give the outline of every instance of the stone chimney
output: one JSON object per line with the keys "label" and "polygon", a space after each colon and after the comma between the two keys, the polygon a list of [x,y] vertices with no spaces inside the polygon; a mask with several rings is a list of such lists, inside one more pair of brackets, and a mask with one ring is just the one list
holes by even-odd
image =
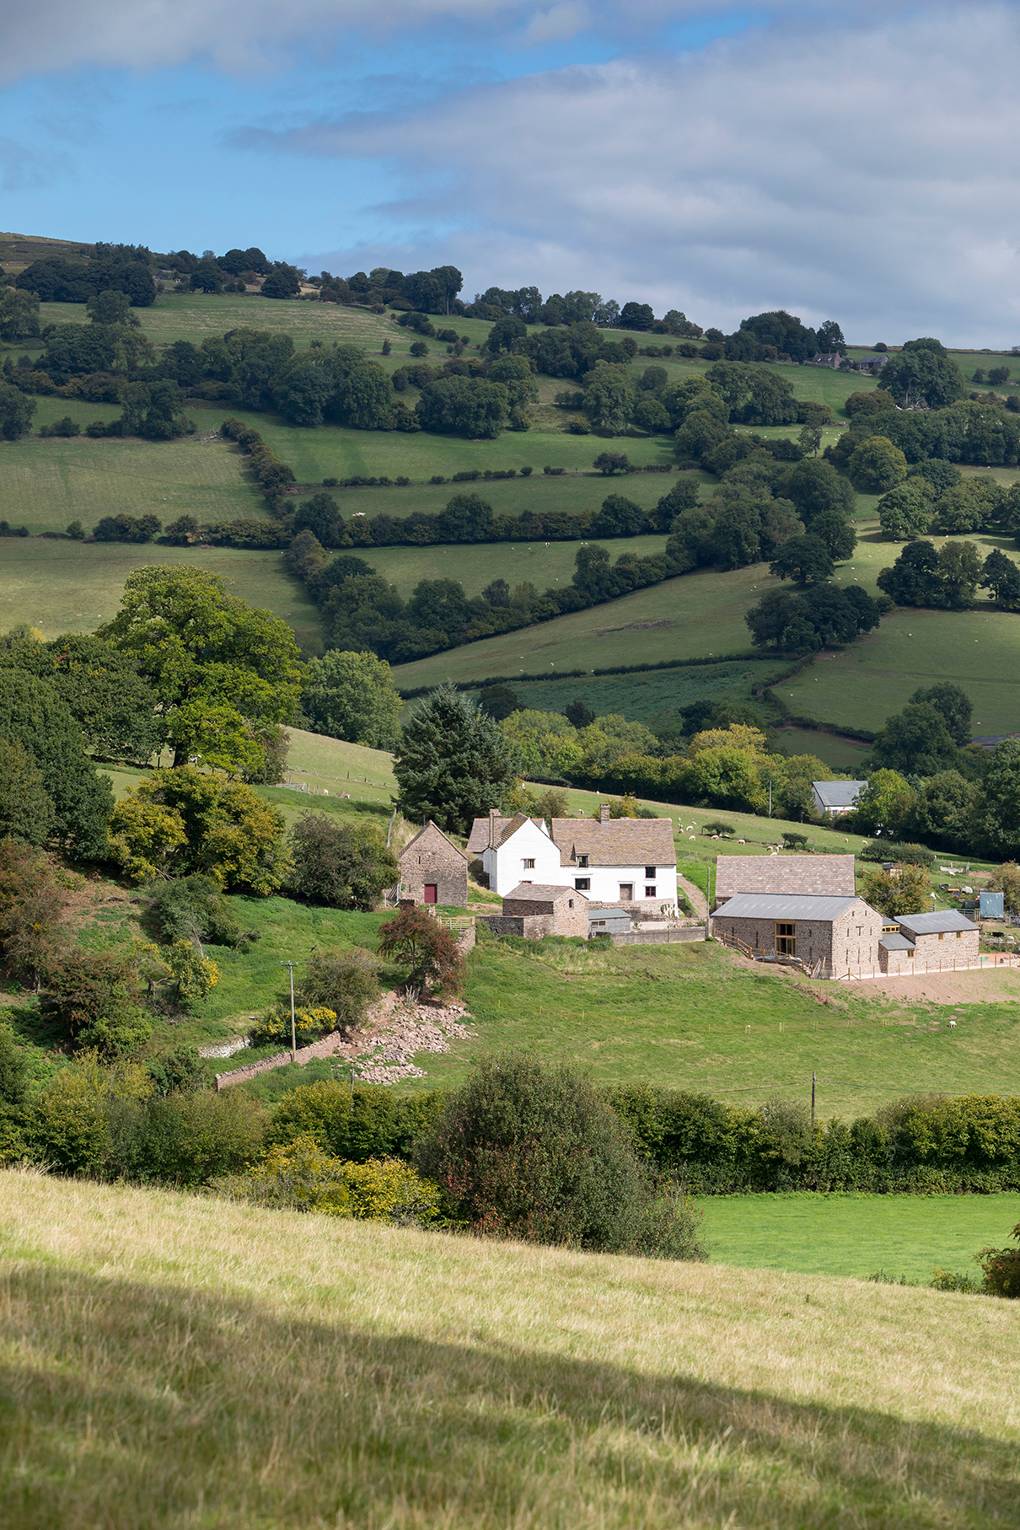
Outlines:
{"label": "stone chimney", "polygon": [[603,824],[609,822],[611,816],[609,803],[601,803],[599,807],[599,822]]}
{"label": "stone chimney", "polygon": [[489,809],[489,848],[495,848],[496,844],[496,825],[499,814],[499,809],[494,807]]}

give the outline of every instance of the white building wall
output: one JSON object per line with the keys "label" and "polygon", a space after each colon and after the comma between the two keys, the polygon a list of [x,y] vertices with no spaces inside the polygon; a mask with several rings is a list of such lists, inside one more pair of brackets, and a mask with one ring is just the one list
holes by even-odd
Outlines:
{"label": "white building wall", "polygon": [[[483,852],[483,865],[489,877],[489,886],[502,897],[523,882],[562,886],[573,886],[573,879],[560,864],[560,852],[546,831],[530,820],[494,851]],[[532,867],[525,863],[530,860],[535,863]]]}
{"label": "white building wall", "polygon": [[[645,878],[646,867],[644,863],[632,866],[590,867],[586,869],[578,867],[563,868],[563,872],[569,877],[569,885],[577,886],[577,879],[589,878],[590,886],[584,893],[591,901],[599,903],[640,903],[655,911],[664,903],[675,911],[677,894],[676,865],[656,866],[654,878]],[[633,889],[629,899],[620,889],[629,886]],[[655,888],[654,895],[646,896],[646,886]]]}

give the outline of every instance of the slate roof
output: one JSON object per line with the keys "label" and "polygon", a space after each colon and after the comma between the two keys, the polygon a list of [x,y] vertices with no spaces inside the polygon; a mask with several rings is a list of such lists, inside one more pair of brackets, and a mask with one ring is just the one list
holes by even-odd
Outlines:
{"label": "slate roof", "polygon": [[853,807],[867,783],[861,780],[812,781],[813,790],[824,808],[833,809]]}
{"label": "slate roof", "polygon": [[725,905],[716,911],[712,918],[727,918],[766,919],[782,921],[813,921],[827,923],[834,921],[847,909],[859,901],[855,896],[822,896],[800,895],[738,894],[726,900]]}
{"label": "slate roof", "polygon": [[854,855],[809,854],[777,855],[759,856],[719,856],[716,862],[716,899],[719,903],[737,894],[748,893],[853,897],[856,893]]}
{"label": "slate roof", "polygon": [[586,900],[584,894],[569,886],[532,883],[521,883],[510,892],[504,895],[504,901],[552,902],[566,895]]}
{"label": "slate roof", "polygon": [[[578,855],[587,855],[592,867],[653,865],[671,867],[676,863],[672,820],[668,818],[644,819],[614,819],[604,822],[583,818],[554,818],[551,823],[552,838],[560,852],[561,866],[576,866]],[[474,819],[467,846],[468,854],[479,854],[490,846],[490,820],[487,816]],[[494,821],[495,845],[500,846],[528,819],[519,813],[513,820],[498,816]]]}
{"label": "slate roof", "polygon": [[929,934],[959,931],[975,931],[979,927],[956,909],[904,916],[896,916],[896,921],[907,934],[915,937]]}
{"label": "slate roof", "polygon": [[881,937],[880,946],[888,951],[895,950],[915,950],[915,943],[902,934],[888,934]]}
{"label": "slate roof", "polygon": [[439,835],[456,854],[467,860],[467,854],[449,838],[430,818],[403,848],[398,856],[398,860],[402,859],[418,842],[424,836],[432,832]]}

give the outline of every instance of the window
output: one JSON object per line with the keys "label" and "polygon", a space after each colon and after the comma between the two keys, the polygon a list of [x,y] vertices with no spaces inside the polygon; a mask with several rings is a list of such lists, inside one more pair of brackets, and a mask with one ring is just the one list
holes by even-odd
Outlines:
{"label": "window", "polygon": [[775,927],[775,946],[777,955],[796,956],[796,925],[791,922],[778,922]]}
{"label": "window", "polygon": [[656,894],[654,885],[646,885],[644,889],[644,894],[645,898],[654,898]]}
{"label": "window", "polygon": [[632,901],[634,894],[633,884],[629,883],[619,883],[619,897],[621,901]]}
{"label": "window", "polygon": [[574,907],[574,899],[568,899],[568,907],[572,910]]}
{"label": "window", "polygon": [[656,866],[646,866],[644,870],[645,879],[652,880],[656,877]]}
{"label": "window", "polygon": [[586,892],[590,890],[590,878],[575,878],[575,890]]}
{"label": "window", "polygon": [[944,939],[944,933],[939,931],[938,936],[939,941],[943,941]]}
{"label": "window", "polygon": [[577,858],[577,863],[579,868],[588,868],[589,864],[589,856],[586,854],[579,854]]}
{"label": "window", "polygon": [[535,867],[535,858],[527,858],[523,860],[523,867],[527,870],[533,870]]}

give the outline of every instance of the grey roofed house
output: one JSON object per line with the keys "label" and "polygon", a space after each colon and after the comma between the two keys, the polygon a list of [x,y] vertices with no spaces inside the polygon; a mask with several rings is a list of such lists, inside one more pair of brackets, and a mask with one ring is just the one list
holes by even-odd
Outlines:
{"label": "grey roofed house", "polygon": [[578,893],[571,887],[564,885],[542,884],[525,882],[520,884],[504,896],[504,901],[522,902],[526,901],[545,904],[553,902],[562,897],[568,896],[580,898],[585,901],[583,893]]}
{"label": "grey roofed house", "polygon": [[859,796],[867,784],[864,780],[812,781],[812,790],[816,806],[821,813],[835,814],[850,811],[856,806]]}
{"label": "grey roofed house", "polygon": [[896,922],[907,935],[912,937],[940,933],[976,931],[979,927],[957,910],[952,909],[897,917]]}
{"label": "grey roofed house", "polygon": [[762,856],[718,856],[716,863],[716,902],[720,903],[738,894],[747,893],[852,897],[856,895],[855,861],[853,854],[777,854]]}
{"label": "grey roofed house", "polygon": [[734,895],[728,899],[724,908],[717,910],[717,917],[745,919],[769,919],[781,921],[811,920],[820,923],[830,922],[858,900],[855,894],[827,896],[803,894],[760,894],[749,893]]}

